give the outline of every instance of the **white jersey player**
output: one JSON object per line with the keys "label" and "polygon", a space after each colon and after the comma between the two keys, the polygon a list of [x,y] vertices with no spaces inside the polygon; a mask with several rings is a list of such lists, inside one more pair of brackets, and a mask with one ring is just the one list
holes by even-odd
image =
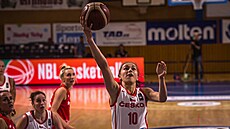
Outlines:
{"label": "white jersey player", "polygon": [[7,75],[5,72],[5,64],[1,59],[0,62],[0,91],[5,91],[5,90],[10,92],[12,95],[15,103],[16,93],[15,82],[13,78],[11,78],[8,76]]}
{"label": "white jersey player", "polygon": [[46,97],[45,93],[41,91],[33,91],[30,96],[33,108],[35,109],[28,112],[26,112],[18,121],[16,127],[18,129],[51,129],[55,127],[55,129],[63,129],[62,122],[61,124],[60,117],[59,118],[58,115],[49,110],[46,110],[46,103],[47,105]]}
{"label": "white jersey player", "polygon": [[[156,72],[158,76],[159,84],[159,91],[154,91],[153,89],[145,87],[141,88],[141,90],[138,89],[139,83],[138,78],[139,80],[139,70],[137,65],[134,60],[134,62],[125,62],[120,66],[118,77],[120,81],[120,85],[114,78],[114,75],[111,70],[109,64],[97,45],[94,40],[91,29],[92,25],[88,27],[86,22],[84,16],[80,16],[80,22],[82,26],[92,54],[103,75],[104,82],[107,90],[110,96],[110,103],[112,106],[112,117],[113,121],[112,125],[113,129],[134,129],[147,128],[146,121],[144,121],[146,114],[146,102],[150,100],[150,101],[161,102],[166,102],[167,98],[167,89],[165,81],[165,77],[167,72],[166,64],[162,61],[158,63],[156,68]],[[138,95],[142,96],[145,101],[141,102]]]}
{"label": "white jersey player", "polygon": [[52,124],[53,126],[52,120],[53,122],[52,113],[52,112],[48,110],[46,110],[46,118],[42,123],[37,121],[35,117],[34,116],[34,111],[32,111],[34,110],[30,111],[25,114],[27,118],[27,122],[26,129],[52,129]]}
{"label": "white jersey player", "polygon": [[10,80],[8,76],[4,75],[4,81],[1,85],[0,83],[0,91],[4,91],[5,90],[10,92],[11,90],[11,86],[12,88],[10,81],[8,80]]}
{"label": "white jersey player", "polygon": [[117,102],[114,103],[116,104],[111,105],[112,121],[112,128],[115,129],[134,129],[147,128],[147,123],[146,119],[147,113],[146,100],[144,95],[140,88],[136,88],[136,92],[135,90],[134,94],[129,94],[126,89],[122,86],[120,86],[120,90],[117,98]]}

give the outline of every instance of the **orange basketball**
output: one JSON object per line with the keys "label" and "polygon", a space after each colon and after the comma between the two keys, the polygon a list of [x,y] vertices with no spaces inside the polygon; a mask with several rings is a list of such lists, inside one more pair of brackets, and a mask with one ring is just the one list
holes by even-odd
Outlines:
{"label": "orange basketball", "polygon": [[109,23],[110,19],[110,12],[106,5],[100,2],[90,2],[92,3],[88,3],[82,10],[81,14],[81,18],[85,18],[82,20],[84,20],[89,28],[91,25],[92,23],[92,28],[90,29],[95,30],[99,30],[103,28]]}

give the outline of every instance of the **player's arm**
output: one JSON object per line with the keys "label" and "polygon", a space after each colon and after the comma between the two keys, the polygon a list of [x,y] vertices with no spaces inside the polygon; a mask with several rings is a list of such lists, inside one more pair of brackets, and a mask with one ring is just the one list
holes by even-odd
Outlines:
{"label": "player's arm", "polygon": [[8,79],[10,80],[11,87],[10,90],[11,95],[12,94],[14,101],[15,103],[16,97],[16,87],[15,82],[13,78]]}
{"label": "player's arm", "polygon": [[105,57],[100,50],[96,44],[92,36],[92,33],[90,28],[86,26],[83,19],[85,18],[81,17],[81,22],[83,26],[84,24],[83,29],[85,34],[87,38],[88,43],[90,47],[91,52],[93,56],[101,70],[103,75],[104,80],[106,87],[107,90],[109,94],[111,99],[111,103],[113,103],[116,99],[116,97],[119,87],[118,83],[115,81],[112,73],[110,69],[107,61]]}
{"label": "player's arm", "polygon": [[62,87],[58,89],[57,90],[55,93],[52,106],[51,107],[51,111],[57,113],[58,108],[60,107],[62,101],[66,99],[66,94],[67,92],[65,88]]}
{"label": "player's arm", "polygon": [[28,119],[26,115],[23,115],[18,121],[16,125],[16,128],[19,129],[25,129],[26,125],[27,127]]}
{"label": "player's arm", "polygon": [[58,116],[60,115],[56,115],[58,114],[52,112],[53,116],[53,123],[55,127],[55,129],[63,129],[63,127],[61,121]]}
{"label": "player's arm", "polygon": [[66,129],[75,129],[75,128],[65,122],[62,122],[62,118],[56,113],[52,112],[53,116],[53,122],[56,129],[63,129],[63,127]]}
{"label": "player's arm", "polygon": [[8,129],[8,127],[4,119],[0,118],[0,127],[3,129]]}
{"label": "player's arm", "polygon": [[65,98],[66,100],[66,94],[67,92],[65,88],[62,87],[58,89],[55,93],[52,106],[51,105],[51,110],[52,112],[57,114],[60,118],[60,120],[63,126],[66,124],[66,123],[57,112],[58,108],[60,107],[61,103]]}
{"label": "player's arm", "polygon": [[[10,92],[12,95],[14,102],[16,101],[16,87],[15,82],[13,78],[9,78],[10,83],[11,87],[10,88]],[[11,116],[14,116],[16,114],[16,110],[14,109],[11,114]]]}
{"label": "player's arm", "polygon": [[165,77],[167,69],[166,64],[162,61],[157,64],[156,72],[158,76],[159,84],[159,91],[157,92],[150,88],[144,88],[142,89],[148,100],[152,101],[161,102],[165,102],[167,99],[167,89],[165,79]]}

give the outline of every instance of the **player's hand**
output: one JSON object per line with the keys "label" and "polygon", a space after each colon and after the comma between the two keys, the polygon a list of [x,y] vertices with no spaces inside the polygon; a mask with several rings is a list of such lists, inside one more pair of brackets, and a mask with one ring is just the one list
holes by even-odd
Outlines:
{"label": "player's hand", "polygon": [[82,26],[82,28],[87,38],[87,39],[91,39],[92,37],[92,33],[91,29],[93,25],[91,23],[90,27],[88,27],[86,22],[85,21],[83,16],[80,17],[80,22]]}
{"label": "player's hand", "polygon": [[84,25],[84,17],[82,16],[80,16],[80,24],[83,25]]}
{"label": "player's hand", "polygon": [[12,112],[11,111],[11,116],[17,115],[16,114],[16,110],[14,108]]}
{"label": "player's hand", "polygon": [[167,67],[165,63],[165,62],[162,61],[158,63],[156,68],[156,72],[159,78],[161,78],[165,77],[165,76],[167,73]]}

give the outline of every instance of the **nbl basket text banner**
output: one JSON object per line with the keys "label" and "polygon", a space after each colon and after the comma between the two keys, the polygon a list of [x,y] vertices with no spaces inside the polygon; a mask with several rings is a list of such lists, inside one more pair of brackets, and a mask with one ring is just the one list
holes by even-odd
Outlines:
{"label": "nbl basket text banner", "polygon": [[[102,74],[94,59],[92,58],[82,59],[84,58],[78,59],[72,59],[74,58],[68,59],[65,58],[61,59],[22,59],[4,60],[6,67],[5,71],[8,76],[14,79],[17,85],[39,84],[60,84],[61,82],[59,78],[60,66],[65,63],[66,64],[73,67],[75,69],[77,80],[77,84],[101,83],[104,83]],[[135,62],[138,66],[139,70],[139,81],[144,82],[144,58],[140,57],[136,57],[138,58],[108,58],[108,63],[113,74],[116,80],[119,81],[118,76],[119,69],[122,63],[125,62],[131,61]]]}

